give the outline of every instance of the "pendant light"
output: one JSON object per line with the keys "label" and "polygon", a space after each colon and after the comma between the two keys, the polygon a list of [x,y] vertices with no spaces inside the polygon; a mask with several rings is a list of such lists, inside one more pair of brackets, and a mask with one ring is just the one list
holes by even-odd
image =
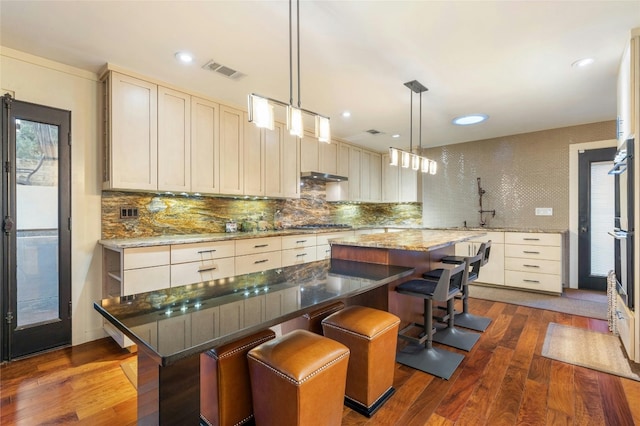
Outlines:
{"label": "pendant light", "polygon": [[[428,90],[426,87],[416,80],[414,80],[403,84],[410,89],[410,147],[408,151],[392,147],[389,148],[390,166],[399,166],[405,168],[410,168],[416,171],[420,170],[423,173],[437,174],[437,163],[434,161],[422,156],[422,93]],[[419,127],[419,145],[417,154],[413,152],[413,93],[418,93],[420,98],[420,105],[419,114],[420,118]]]}
{"label": "pendant light", "polygon": [[290,96],[288,104],[281,101],[252,93],[248,97],[248,106],[249,116],[248,121],[253,123],[258,127],[273,129],[274,125],[273,105],[286,107],[287,128],[292,135],[302,138],[304,134],[303,119],[303,114],[312,115],[315,121],[315,136],[322,142],[330,143],[330,121],[329,117],[307,110],[301,107],[300,75],[300,13],[299,11],[300,1],[296,0],[296,51],[297,65],[296,69],[297,73],[297,105],[294,105],[293,94],[293,29],[292,0],[289,0],[289,80]]}

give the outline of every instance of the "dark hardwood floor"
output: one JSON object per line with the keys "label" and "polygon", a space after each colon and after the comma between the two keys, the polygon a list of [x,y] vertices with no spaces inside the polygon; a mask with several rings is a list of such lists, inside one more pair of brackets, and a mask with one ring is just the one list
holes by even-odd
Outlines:
{"label": "dark hardwood floor", "polygon": [[[342,425],[614,425],[618,426],[640,424],[640,382],[614,376],[542,357],[541,351],[548,323],[553,322],[607,332],[606,321],[496,302],[473,299],[469,303],[473,312],[493,318],[492,323],[449,381],[443,380],[398,364],[395,376],[396,393],[370,420],[345,407]],[[108,338],[6,364],[0,368],[0,425],[78,424],[119,426],[136,424],[136,391],[122,371],[120,363],[135,355],[121,349]]]}

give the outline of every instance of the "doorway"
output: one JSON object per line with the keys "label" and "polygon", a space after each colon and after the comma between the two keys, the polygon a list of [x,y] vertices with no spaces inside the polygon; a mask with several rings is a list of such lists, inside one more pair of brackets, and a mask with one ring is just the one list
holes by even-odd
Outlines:
{"label": "doorway", "polygon": [[71,266],[70,139],[71,112],[14,100],[8,94],[2,98],[2,244],[0,250],[2,257],[2,351],[2,360],[11,360],[54,348],[71,344]]}
{"label": "doorway", "polygon": [[614,267],[614,240],[607,234],[614,228],[614,177],[607,172],[612,168],[616,149],[612,147],[587,150],[579,152],[578,186],[578,288],[591,290],[606,291],[607,287],[606,279],[608,274]]}

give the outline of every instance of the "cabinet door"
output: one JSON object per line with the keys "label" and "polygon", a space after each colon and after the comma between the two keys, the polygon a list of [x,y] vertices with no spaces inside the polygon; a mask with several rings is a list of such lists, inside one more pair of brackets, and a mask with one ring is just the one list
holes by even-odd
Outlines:
{"label": "cabinet door", "polygon": [[163,354],[172,354],[190,347],[192,343],[191,338],[191,314],[184,315],[180,315],[172,318],[163,319],[158,321],[158,351]]}
{"label": "cabinet door", "polygon": [[382,202],[399,202],[399,167],[389,165],[390,159],[389,154],[384,154],[382,157],[382,162],[381,166],[382,170],[382,181],[381,185],[382,189]]}
{"label": "cabinet door", "polygon": [[283,134],[285,130],[284,125],[280,123],[276,123],[273,130],[263,129],[265,154],[265,184],[264,182],[265,195],[275,197],[284,197],[284,163],[283,164],[284,156],[284,143]]}
{"label": "cabinet door", "polygon": [[108,153],[109,157],[110,172],[108,187],[116,189],[157,190],[157,161],[158,157],[157,144],[157,86],[151,83],[114,72],[109,75],[110,91],[110,132]]}
{"label": "cabinet door", "polygon": [[348,177],[349,181],[345,182],[327,183],[326,186],[326,201],[346,201],[351,199],[349,191],[351,178],[350,174],[350,160],[351,154],[350,145],[339,143],[337,149],[338,153],[337,168],[338,175]]}
{"label": "cabinet door", "polygon": [[372,152],[365,150],[361,150],[360,175],[360,197],[359,197],[361,201],[371,201],[371,187],[370,183],[371,167],[371,158]]}
{"label": "cabinet door", "polygon": [[159,86],[158,91],[158,189],[165,191],[176,191],[191,192],[191,174],[190,170],[191,164],[191,97],[187,94]]}
{"label": "cabinet door", "polygon": [[[505,285],[505,244],[496,244],[492,243],[489,260],[487,264],[481,267],[478,279],[479,282],[497,285]],[[475,253],[478,250],[480,243],[474,243]]]}
{"label": "cabinet door", "polygon": [[225,194],[243,195],[244,186],[243,184],[244,174],[244,166],[243,157],[244,153],[243,124],[243,112],[239,110],[225,106],[220,106],[220,193]]}
{"label": "cabinet door", "polygon": [[370,201],[376,202],[380,202],[382,199],[381,195],[381,191],[382,181],[381,183],[382,165],[381,154],[375,153],[371,153],[370,172],[369,178],[370,196]]}
{"label": "cabinet door", "polygon": [[192,191],[208,194],[220,193],[219,181],[220,177],[219,117],[219,105],[204,99],[192,97],[191,106],[191,183]]}
{"label": "cabinet door", "polygon": [[300,165],[298,161],[298,157],[300,152],[300,139],[294,136],[290,135],[285,126],[282,125],[283,145],[282,166],[283,192],[283,196],[289,198],[300,198]]}
{"label": "cabinet door", "polygon": [[197,345],[213,339],[219,336],[219,326],[220,318],[219,307],[217,306],[212,308],[204,309],[200,311],[196,311],[191,314],[191,323],[192,327],[191,342],[192,345]]}
{"label": "cabinet door", "polygon": [[318,142],[319,162],[319,172],[330,174],[337,174],[338,170],[337,168],[338,158],[338,145],[334,143],[330,143]]}
{"label": "cabinet door", "polygon": [[225,304],[219,306],[220,317],[219,324],[219,332],[221,336],[229,334],[244,328],[244,300],[237,300],[237,301]]}
{"label": "cabinet door", "polygon": [[348,200],[355,201],[360,200],[362,196],[361,191],[361,173],[362,153],[361,149],[350,145],[349,150],[349,156],[348,193]]}
{"label": "cabinet door", "polygon": [[405,168],[399,167],[399,193],[400,191],[399,200],[401,202],[417,202],[418,199],[417,188],[418,171],[416,171],[410,168]]}
{"label": "cabinet door", "polygon": [[244,187],[243,194],[248,195],[261,196],[265,195],[265,188],[264,184],[265,180],[265,129],[258,128],[255,124],[248,121],[247,115],[245,112],[244,117]]}
{"label": "cabinet door", "polygon": [[305,132],[303,137],[300,142],[301,146],[300,157],[300,164],[301,172],[319,172],[319,166],[318,140],[309,133]]}

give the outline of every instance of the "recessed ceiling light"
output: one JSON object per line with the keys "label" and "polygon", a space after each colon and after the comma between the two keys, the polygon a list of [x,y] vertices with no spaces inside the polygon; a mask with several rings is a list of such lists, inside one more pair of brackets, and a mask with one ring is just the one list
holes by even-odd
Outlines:
{"label": "recessed ceiling light", "polygon": [[400,134],[394,134],[390,137],[395,138],[399,138],[400,136]]}
{"label": "recessed ceiling light", "polygon": [[347,118],[351,116],[351,113],[349,111],[345,111],[342,113],[342,117]]}
{"label": "recessed ceiling light", "polygon": [[468,114],[470,115],[461,116],[456,118],[452,120],[452,123],[456,125],[463,126],[477,124],[485,121],[488,119],[488,115],[484,114]]}
{"label": "recessed ceiling light", "polygon": [[583,68],[588,66],[594,63],[594,59],[592,58],[583,58],[572,63],[572,67],[575,68]]}
{"label": "recessed ceiling light", "polygon": [[182,51],[175,53],[175,56],[180,62],[185,63],[190,63],[193,61],[193,57],[190,53]]}

